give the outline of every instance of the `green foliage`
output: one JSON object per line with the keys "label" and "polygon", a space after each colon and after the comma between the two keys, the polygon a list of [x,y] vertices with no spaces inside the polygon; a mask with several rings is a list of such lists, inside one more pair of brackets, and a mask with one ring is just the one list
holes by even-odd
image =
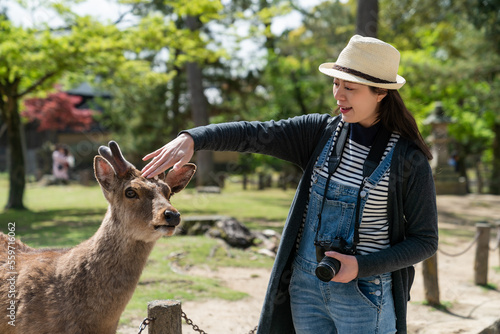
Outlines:
{"label": "green foliage", "polygon": [[[350,13],[350,7],[337,1],[332,3],[326,2],[319,5],[313,12],[305,16],[304,24],[296,29],[285,33],[277,39],[275,50],[269,50],[268,63],[264,71],[262,83],[267,89],[268,96],[264,104],[254,111],[262,119],[275,119],[284,118],[311,113],[324,113],[330,111],[335,104],[331,91],[331,79],[320,73],[317,68],[322,63],[335,60],[351,34],[348,27],[354,28],[354,18]],[[338,31],[332,31],[324,28],[325,26],[334,28],[341,27]]]}
{"label": "green foliage", "polygon": [[171,135],[171,120],[165,102],[165,93],[167,89],[167,85],[175,73],[165,73],[152,71],[149,62],[142,60],[135,60],[123,63],[114,76],[107,78],[103,85],[113,96],[112,100],[105,102],[106,112],[102,117],[101,122],[114,133],[113,139],[120,143],[131,162],[138,164],[142,155],[153,147],[161,146]]}
{"label": "green foliage", "polygon": [[[470,164],[476,163],[479,157],[496,156],[500,159],[500,152],[491,152],[495,138],[495,126],[500,120],[500,113],[497,106],[500,101],[500,95],[494,87],[498,87],[498,69],[496,69],[500,56],[487,33],[489,24],[473,25],[486,15],[492,20],[495,14],[487,13],[488,2],[461,0],[455,1],[407,0],[399,1],[381,0],[381,38],[394,43],[402,52],[402,62],[400,68],[402,74],[407,80],[407,84],[401,90],[409,107],[414,113],[420,123],[432,111],[435,101],[442,101],[446,114],[454,119],[454,123],[450,125],[449,130],[454,143],[454,149],[463,157],[470,157]],[[425,134],[429,134],[429,128],[423,128]]]}
{"label": "green foliage", "polygon": [[[11,26],[9,21],[1,20],[0,49],[0,83],[21,78],[19,93],[27,92],[34,83],[42,89],[48,89],[63,73],[69,77],[98,77],[103,88],[115,96],[102,119],[137,161],[142,154],[162,145],[183,128],[190,126],[190,98],[184,66],[186,62],[197,62],[204,69],[204,87],[209,87],[214,98],[210,99],[210,122],[279,119],[303,114],[331,112],[335,102],[331,93],[331,79],[318,72],[317,67],[323,62],[334,61],[355,30],[356,1],[325,1],[306,11],[294,2],[276,1],[271,4],[253,0],[223,2],[212,0],[153,1],[127,0],[120,2],[132,5],[137,24],[120,29],[111,24],[101,24],[91,17],[80,17],[70,10],[71,0],[50,5],[64,20],[67,28],[53,31],[41,25],[30,29]],[[498,5],[495,1],[469,0],[445,1],[421,0],[379,0],[379,37],[396,46],[402,53],[400,72],[408,80],[401,92],[409,108],[415,115],[425,136],[430,128],[421,125],[437,101],[442,101],[447,114],[456,120],[449,130],[458,149],[465,154],[487,157],[488,162],[499,158],[500,154],[491,149],[496,139],[495,128],[500,123],[498,64],[500,60],[498,37]],[[270,30],[273,18],[288,13],[297,8],[303,16],[302,25],[275,37]],[[241,55],[242,45],[250,40],[266,51],[263,56]],[[192,31],[184,24],[187,16],[195,17],[201,29]],[[245,24],[249,25],[246,35],[239,32]]]}
{"label": "green foliage", "polygon": [[[78,72],[83,73],[91,67],[95,75],[106,73],[125,60],[123,39],[121,37],[121,32],[115,25],[105,25],[89,17],[80,17],[66,13],[64,19],[72,24],[58,33],[54,33],[48,26],[32,28],[15,27],[5,16],[0,16],[0,106],[1,120],[6,126],[9,138],[7,142],[9,147],[7,151],[10,155],[7,159],[9,163],[8,169],[11,173],[9,186],[10,193],[6,207],[24,209],[23,198],[25,186],[25,166],[22,137],[22,128],[19,112],[19,106],[21,98],[48,89],[67,72]],[[60,5],[57,9],[60,13],[67,11]]]}
{"label": "green foliage", "polygon": [[468,9],[469,16],[477,29],[482,30],[484,29],[485,37],[489,40],[496,51],[497,54],[500,53],[500,3],[496,0],[467,0]]}
{"label": "green foliage", "polygon": [[187,126],[190,118],[190,102],[184,67],[186,62],[211,63],[225,55],[224,50],[208,47],[212,42],[211,37],[199,30],[192,31],[185,26],[184,21],[187,15],[197,16],[202,22],[217,21],[221,17],[220,12],[222,8],[220,1],[166,1],[162,3],[148,3],[141,1],[129,1],[128,3],[140,6],[138,24],[124,31],[125,44],[130,46],[126,53],[128,61],[123,63],[115,70],[101,75],[100,85],[114,97],[107,105],[101,122],[114,132],[114,137],[128,153],[131,160],[139,165],[141,156],[153,149],[163,145],[169,140],[176,136],[179,131]]}
{"label": "green foliage", "polygon": [[107,71],[110,66],[124,59],[121,32],[114,26],[107,26],[89,17],[77,18],[69,32],[64,34],[53,34],[48,28],[41,31],[34,28],[14,27],[11,22],[4,19],[0,19],[0,28],[2,32],[0,39],[0,81],[4,84],[12,82],[17,79],[21,80],[18,94],[24,94],[26,89],[30,87],[41,89],[49,87],[67,71],[81,71],[91,65],[96,72]]}
{"label": "green foliage", "polygon": [[171,0],[164,3],[168,6],[171,6],[176,13],[181,17],[190,16],[199,17],[202,22],[206,23],[212,20],[218,20],[219,18],[220,12],[223,8],[221,1],[209,0],[199,0],[195,1],[189,0]]}

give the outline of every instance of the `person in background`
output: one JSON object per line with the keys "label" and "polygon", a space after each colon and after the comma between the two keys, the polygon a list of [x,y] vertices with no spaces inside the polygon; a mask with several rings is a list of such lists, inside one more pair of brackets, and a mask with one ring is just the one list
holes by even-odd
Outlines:
{"label": "person in background", "polygon": [[406,82],[398,73],[400,54],[393,46],[378,39],[354,35],[339,55],[336,62],[320,64],[319,71],[333,78],[333,95],[337,102],[337,117],[326,114],[312,114],[276,121],[233,122],[207,125],[184,131],[173,141],[145,156],[144,160],[153,159],[141,170],[144,177],[153,177],[171,167],[175,170],[190,160],[196,150],[214,150],[263,153],[289,161],[301,167],[303,174],[284,227],[281,241],[272,272],[258,327],[258,333],[342,334],[363,333],[406,333],[407,304],[414,275],[414,265],[436,253],[438,242],[436,196],[431,169],[428,162],[432,156],[417,127],[416,121],[405,105],[398,91]]}
{"label": "person in background", "polygon": [[69,182],[69,174],[70,168],[74,167],[74,159],[69,150],[65,145],[58,144],[52,154],[53,168],[53,175],[57,181],[66,184]]}

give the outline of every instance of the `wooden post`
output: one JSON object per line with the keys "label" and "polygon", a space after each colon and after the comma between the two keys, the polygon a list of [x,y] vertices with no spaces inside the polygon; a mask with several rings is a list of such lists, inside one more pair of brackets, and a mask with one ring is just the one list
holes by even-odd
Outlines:
{"label": "wooden post", "polygon": [[500,220],[496,221],[497,230],[496,241],[494,248],[495,247],[497,247],[498,254],[499,258],[498,257],[499,261],[498,265],[500,266]]}
{"label": "wooden post", "polygon": [[484,222],[476,223],[476,225],[478,236],[474,268],[475,274],[475,285],[487,285],[488,267],[489,246],[490,232],[490,227],[488,223]]}
{"label": "wooden post", "polygon": [[497,220],[495,223],[497,227],[497,240],[494,247],[497,247],[498,255],[498,266],[500,266],[500,220]]}
{"label": "wooden post", "polygon": [[148,334],[182,334],[181,312],[181,302],[173,300],[157,300],[148,303],[148,318],[152,318],[154,319],[148,326]]}
{"label": "wooden post", "polygon": [[437,254],[436,252],[433,256],[423,261],[423,274],[424,284],[425,298],[428,304],[432,306],[436,307],[441,305],[440,300],[439,292],[438,275]]}

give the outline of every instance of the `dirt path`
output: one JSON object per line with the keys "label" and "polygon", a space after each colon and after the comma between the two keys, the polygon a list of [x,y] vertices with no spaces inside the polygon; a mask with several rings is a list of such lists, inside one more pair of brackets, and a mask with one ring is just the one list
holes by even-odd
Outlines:
{"label": "dirt path", "polygon": [[[446,307],[446,311],[439,310],[423,305],[425,298],[421,264],[417,264],[415,281],[411,292],[412,300],[408,306],[408,326],[410,334],[455,334],[476,334],[500,318],[500,254],[499,250],[491,251],[489,255],[490,267],[488,281],[497,290],[490,290],[473,285],[475,246],[461,256],[451,257],[438,252],[438,263],[440,294],[441,301]],[[203,330],[211,334],[239,334],[247,333],[257,325],[261,307],[271,270],[236,268],[219,268],[216,272],[206,268],[198,267],[190,270],[190,274],[219,278],[222,283],[233,289],[248,293],[249,297],[242,300],[233,302],[215,299],[204,301],[184,302],[182,307],[184,312]],[[464,250],[471,242],[475,233],[474,222],[485,220],[491,222],[500,220],[500,196],[478,195],[466,196],[438,196],[440,229],[459,229],[470,232],[463,237],[452,237],[443,233],[440,238],[440,249],[451,254],[456,254]],[[137,329],[122,329],[118,332],[124,334],[137,333]],[[196,332],[183,323],[183,334]],[[496,231],[492,230],[491,246],[495,243]]]}

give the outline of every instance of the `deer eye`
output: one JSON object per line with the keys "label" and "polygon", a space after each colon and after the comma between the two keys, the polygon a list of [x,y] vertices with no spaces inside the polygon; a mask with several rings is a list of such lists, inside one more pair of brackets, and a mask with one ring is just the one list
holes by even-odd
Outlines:
{"label": "deer eye", "polygon": [[163,190],[164,195],[169,201],[172,196],[173,194],[173,191],[172,193],[169,187],[164,187]]}
{"label": "deer eye", "polygon": [[128,198],[137,198],[138,196],[136,192],[137,191],[135,191],[131,188],[127,188],[125,191],[125,196]]}

